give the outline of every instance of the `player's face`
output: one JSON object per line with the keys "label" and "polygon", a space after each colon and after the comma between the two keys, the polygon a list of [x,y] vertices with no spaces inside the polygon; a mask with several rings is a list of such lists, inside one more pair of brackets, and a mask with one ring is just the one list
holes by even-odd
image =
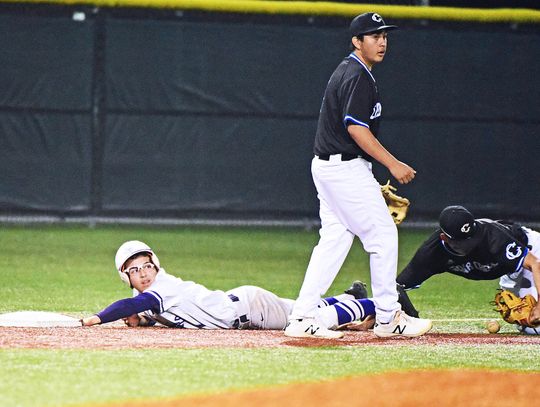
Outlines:
{"label": "player's face", "polygon": [[456,254],[460,256],[465,256],[471,252],[476,246],[478,242],[477,239],[471,238],[459,240],[453,240],[443,233],[441,233],[440,236],[441,240],[444,241],[447,246]]}
{"label": "player's face", "polygon": [[385,31],[378,32],[364,35],[363,41],[358,40],[355,44],[357,48],[360,57],[366,65],[371,68],[374,65],[381,62],[384,58],[387,47],[387,32]]}
{"label": "player's face", "polygon": [[151,261],[150,257],[147,255],[143,255],[127,261],[124,267],[124,271],[128,274],[131,284],[135,289],[141,292],[148,288],[154,281],[158,271],[155,265]]}

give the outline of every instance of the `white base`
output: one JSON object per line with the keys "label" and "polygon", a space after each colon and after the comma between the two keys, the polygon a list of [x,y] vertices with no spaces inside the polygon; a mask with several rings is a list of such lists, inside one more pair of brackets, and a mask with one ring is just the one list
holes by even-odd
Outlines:
{"label": "white base", "polygon": [[49,312],[37,311],[19,311],[4,314],[0,314],[0,327],[80,327],[81,323],[78,319],[61,314]]}

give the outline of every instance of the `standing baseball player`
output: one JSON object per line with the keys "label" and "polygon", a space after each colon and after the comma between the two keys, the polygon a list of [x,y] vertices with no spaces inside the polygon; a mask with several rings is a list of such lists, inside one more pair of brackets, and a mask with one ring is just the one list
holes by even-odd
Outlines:
{"label": "standing baseball player", "polygon": [[[167,273],[160,265],[159,259],[152,249],[141,241],[128,241],[121,245],[115,256],[115,265],[121,279],[133,289],[133,297],[117,301],[96,314],[82,319],[82,326],[88,326],[110,322],[122,319],[130,326],[149,326],[158,323],[167,327],[205,329],[284,329],[294,302],[293,300],[281,298],[266,290],[253,286],[242,286],[226,292],[218,290],[210,290],[199,284],[181,279]],[[316,316],[322,325],[329,329],[337,329],[354,322],[373,318],[375,310],[372,300],[364,298],[367,293],[364,287],[357,281],[346,293],[322,300]]]}
{"label": "standing baseball player", "polygon": [[412,318],[401,311],[396,285],[398,246],[397,229],[381,194],[380,186],[372,173],[372,163],[373,159],[385,166],[396,180],[403,184],[410,182],[415,176],[415,170],[394,157],[377,139],[380,118],[383,110],[376,81],[371,71],[375,64],[382,62],[387,49],[387,32],[398,27],[391,25],[386,25],[381,16],[375,13],[365,13],[354,18],[350,25],[352,52],[340,63],[329,80],[322,103],[314,145],[314,154],[311,169],[320,204],[321,225],[319,242],[313,251],[299,295],[284,334],[293,337],[317,337],[338,338],[342,333],[330,331],[318,325],[316,319],[317,307],[320,298],[329,288],[340,269],[351,247],[355,236],[359,237],[365,250],[370,254],[370,268],[373,298],[376,308],[376,321],[374,332],[377,336],[384,337],[399,335],[413,337],[422,335],[431,329],[431,320]]}
{"label": "standing baseball player", "polygon": [[[465,207],[456,205],[444,208],[440,214],[439,221],[440,226],[419,248],[409,263],[398,276],[397,281],[405,290],[416,288],[433,275],[444,273],[450,273],[471,280],[489,280],[500,279],[501,288],[510,290],[521,298],[530,293],[537,301],[540,290],[540,233],[515,223],[475,218]],[[540,301],[530,314],[530,322],[540,324]],[[527,333],[540,334],[540,328],[519,328]],[[410,314],[418,314],[409,300]]]}

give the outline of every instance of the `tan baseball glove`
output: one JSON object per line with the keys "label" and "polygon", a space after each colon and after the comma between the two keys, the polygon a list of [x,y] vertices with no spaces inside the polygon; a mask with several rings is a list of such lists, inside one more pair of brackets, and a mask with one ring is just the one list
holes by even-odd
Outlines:
{"label": "tan baseball glove", "polygon": [[391,185],[389,180],[385,185],[381,185],[381,191],[384,198],[389,209],[391,215],[396,225],[400,224],[406,217],[410,205],[410,201],[406,198],[399,196],[395,194],[396,188]]}
{"label": "tan baseball glove", "polygon": [[499,289],[492,304],[496,306],[495,311],[499,312],[505,321],[512,324],[516,324],[528,327],[533,327],[529,320],[530,315],[537,302],[535,298],[529,294],[521,298],[509,291]]}

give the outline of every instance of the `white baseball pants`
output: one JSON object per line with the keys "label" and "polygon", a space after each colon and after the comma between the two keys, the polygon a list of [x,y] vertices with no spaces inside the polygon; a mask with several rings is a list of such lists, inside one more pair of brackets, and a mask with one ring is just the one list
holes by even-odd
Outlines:
{"label": "white baseball pants", "polygon": [[269,291],[259,287],[246,285],[235,288],[225,292],[233,295],[239,299],[234,304],[237,309],[238,316],[246,316],[245,325],[240,329],[266,329],[283,330],[285,327],[294,302],[293,300],[281,298]]}
{"label": "white baseball pants", "polygon": [[370,268],[372,292],[378,321],[389,322],[400,308],[396,286],[398,250],[398,237],[397,230],[380,190],[380,185],[372,174],[371,163],[363,159],[359,158],[348,161],[341,161],[341,155],[333,155],[328,162],[315,157],[312,161],[312,175],[320,203],[320,216],[321,220],[320,239],[317,246],[313,250],[299,295],[292,312],[291,318],[315,317],[320,298],[326,293],[342,266],[356,236],[360,239],[366,252],[370,254]]}
{"label": "white baseball pants", "polygon": [[[251,329],[256,330],[261,329],[282,330],[286,327],[289,315],[294,305],[294,300],[279,297],[272,292],[256,286],[241,286],[227,291],[226,294],[231,294],[238,300],[233,302],[240,320],[239,329]],[[316,320],[328,329],[334,329],[339,325],[337,312],[335,306],[328,306],[319,301],[319,306],[316,311]],[[230,328],[236,328],[234,325]]]}

